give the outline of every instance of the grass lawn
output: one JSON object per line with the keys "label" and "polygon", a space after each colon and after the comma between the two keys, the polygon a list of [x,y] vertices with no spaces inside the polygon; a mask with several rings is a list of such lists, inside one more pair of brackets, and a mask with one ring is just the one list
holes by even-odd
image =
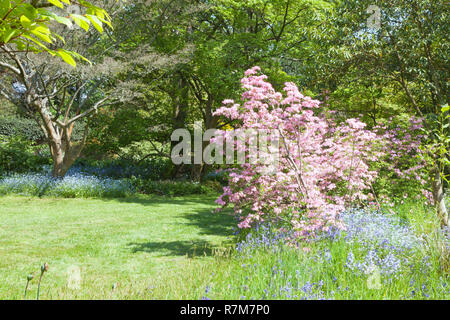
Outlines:
{"label": "grass lawn", "polygon": [[[393,276],[384,275],[379,287],[369,288],[369,276],[347,268],[349,253],[355,254],[358,263],[367,263],[369,254],[364,242],[332,241],[305,242],[299,244],[306,250],[266,243],[270,236],[253,234],[255,241],[248,239],[251,250],[238,254],[236,250],[230,250],[232,229],[235,224],[234,217],[226,213],[214,214],[214,196],[194,196],[175,198],[155,196],[141,196],[119,199],[71,199],[12,197],[0,197],[0,299],[23,299],[27,275],[33,272],[35,278],[30,284],[27,298],[35,300],[41,264],[48,262],[50,267],[42,281],[40,299],[283,299],[450,299],[449,257],[441,242],[437,242],[428,236],[418,250],[408,251],[379,246],[375,248],[384,262],[380,266],[394,271]],[[397,214],[414,227],[414,233],[432,235],[437,223],[434,213],[426,208],[413,203],[395,207]],[[380,231],[375,234],[385,239],[391,232],[405,241],[409,233],[401,235],[401,227],[395,227],[395,231],[371,218],[365,223]],[[79,289],[68,285],[74,270],[80,270],[81,285]]]}
{"label": "grass lawn", "polygon": [[[233,217],[223,213],[213,214],[215,196],[197,196],[174,198],[143,196],[120,199],[70,199],[11,197],[0,197],[0,299],[23,299],[27,274],[33,273],[35,278],[30,284],[28,298],[35,299],[41,263],[48,262],[50,267],[42,280],[40,299],[123,299],[184,298],[183,292],[195,297],[197,291],[200,299],[204,288],[188,288],[191,277],[198,279],[200,270],[208,274],[208,264],[213,260],[211,256],[216,247],[224,247],[232,231]],[[75,267],[81,270],[81,289],[69,289],[67,283],[70,273]]]}

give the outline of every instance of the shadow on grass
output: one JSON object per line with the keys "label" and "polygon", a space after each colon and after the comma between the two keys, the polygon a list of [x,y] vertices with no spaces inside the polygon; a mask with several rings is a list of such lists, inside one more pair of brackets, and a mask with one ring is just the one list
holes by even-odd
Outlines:
{"label": "shadow on grass", "polygon": [[[187,221],[181,223],[197,227],[200,231],[200,235],[209,235],[228,236],[232,235],[232,228],[237,224],[230,209],[217,213],[213,211],[217,207],[214,202],[218,198],[214,196],[191,196],[171,198],[171,197],[156,196],[119,198],[113,200],[126,203],[136,203],[144,206],[155,207],[167,207],[167,205],[190,206],[182,217]],[[197,210],[192,210],[192,206],[197,205],[203,206]],[[210,206],[210,209],[204,208],[204,206]]]}
{"label": "shadow on grass", "polygon": [[103,198],[102,200],[109,201],[117,201],[125,203],[130,203],[139,204],[145,206],[154,206],[175,205],[195,205],[193,204],[210,205],[215,206],[214,201],[219,197],[216,195],[192,195],[176,197],[165,196],[155,195],[143,195],[141,194],[128,197],[120,198]]}
{"label": "shadow on grass", "polygon": [[[112,199],[123,203],[133,203],[149,207],[154,207],[185,206],[187,210],[173,224],[182,224],[192,226],[198,229],[198,235],[231,236],[236,222],[230,210],[226,210],[215,214],[214,209],[217,207],[214,202],[218,196],[202,196],[169,197],[159,196],[142,196]],[[131,247],[132,252],[144,252],[153,253],[164,256],[189,256],[187,257],[212,256],[215,245],[208,241],[200,239],[194,239],[192,240],[164,241],[154,242],[132,243],[127,244]]]}
{"label": "shadow on grass", "polygon": [[195,226],[200,229],[200,234],[207,235],[232,236],[233,228],[236,224],[233,217],[229,211],[217,213],[214,213],[210,211],[203,210],[203,211],[192,212],[185,215],[187,220],[186,224]]}
{"label": "shadow on grass", "polygon": [[214,247],[210,242],[202,240],[194,240],[192,241],[174,241],[135,243],[130,243],[129,245],[133,253],[142,252],[154,253],[157,252],[159,256],[186,256],[190,258],[209,256],[213,255]]}

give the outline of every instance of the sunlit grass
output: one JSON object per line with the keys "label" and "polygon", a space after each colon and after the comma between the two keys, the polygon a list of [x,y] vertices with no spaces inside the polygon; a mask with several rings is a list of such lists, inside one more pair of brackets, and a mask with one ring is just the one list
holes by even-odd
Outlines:
{"label": "sunlit grass", "polygon": [[[44,199],[20,197],[0,197],[0,299],[22,299],[27,275],[33,272],[37,278],[41,263],[48,262],[51,267],[44,277],[41,292],[41,299],[80,298],[89,299],[150,297],[148,288],[155,286],[161,277],[182,270],[189,266],[212,259],[211,254],[214,247],[220,246],[231,232],[232,218],[226,215],[216,215],[210,212],[215,208],[213,197],[188,197],[180,198],[146,197],[142,196],[115,200],[85,199]],[[71,290],[67,288],[68,272],[70,266],[78,266],[81,270],[82,281],[80,290]],[[28,297],[34,297],[37,286],[36,279],[31,282]],[[117,289],[111,290],[115,283]]]}
{"label": "sunlit grass", "polygon": [[[413,253],[405,253],[415,266],[404,269],[400,275],[390,281],[382,277],[380,287],[373,288],[368,284],[369,276],[350,272],[345,266],[350,250],[358,258],[366,257],[367,249],[363,245],[342,240],[334,241],[301,242],[298,248],[282,246],[280,250],[270,251],[262,247],[249,253],[237,253],[231,235],[235,220],[227,214],[213,214],[215,197],[197,196],[177,198],[139,196],[122,199],[72,199],[9,197],[0,197],[0,299],[23,299],[27,274],[34,272],[35,279],[30,283],[28,299],[35,299],[40,265],[47,261],[51,267],[43,277],[40,299],[306,299],[450,299],[448,250],[443,247],[437,231],[438,222],[430,209],[414,203],[405,204],[394,208],[401,222],[409,226],[424,240],[423,245]],[[69,270],[73,265],[81,269],[81,285],[79,289],[68,288]],[[332,260],[327,261],[324,252],[329,252]]]}

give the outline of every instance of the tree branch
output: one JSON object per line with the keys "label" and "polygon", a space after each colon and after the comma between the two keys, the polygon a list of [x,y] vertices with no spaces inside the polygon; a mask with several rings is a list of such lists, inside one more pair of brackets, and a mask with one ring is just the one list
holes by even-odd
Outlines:
{"label": "tree branch", "polygon": [[108,98],[104,98],[96,103],[95,104],[93,107],[86,111],[74,117],[64,124],[64,126],[68,126],[72,123],[81,118],[83,118],[87,116],[92,113],[92,112],[97,111],[98,107],[102,105]]}
{"label": "tree branch", "polygon": [[0,67],[2,67],[6,68],[10,70],[16,74],[20,76],[20,70],[11,65],[5,62],[1,61],[0,62]]}

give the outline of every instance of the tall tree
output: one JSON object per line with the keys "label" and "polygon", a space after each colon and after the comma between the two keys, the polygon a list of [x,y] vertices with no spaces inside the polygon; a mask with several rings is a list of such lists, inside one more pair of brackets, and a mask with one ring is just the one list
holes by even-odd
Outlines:
{"label": "tall tree", "polygon": [[[79,156],[86,141],[89,126],[85,126],[84,137],[76,144],[72,139],[72,132],[76,122],[89,117],[109,99],[97,93],[106,77],[100,72],[92,72],[96,70],[101,70],[100,65],[88,70],[81,66],[75,71],[75,62],[73,57],[86,59],[81,53],[87,54],[90,46],[98,40],[99,36],[88,29],[91,22],[98,31],[103,31],[102,21],[109,23],[106,12],[90,3],[82,1],[79,9],[85,11],[84,15],[74,14],[67,14],[72,20],[44,9],[53,6],[64,8],[60,1],[32,1],[28,3],[21,1],[11,1],[1,9],[4,14],[1,26],[2,41],[0,45],[0,67],[2,71],[2,77],[0,81],[0,93],[6,98],[23,109],[22,110],[33,117],[41,127],[46,136],[53,160],[53,176],[62,177]],[[49,62],[46,54],[57,55],[64,59],[64,63],[54,60]],[[71,38],[71,43],[65,43],[60,34],[65,34]],[[71,28],[73,21],[83,30]],[[64,26],[54,25],[53,22],[58,22]],[[72,4],[69,0],[63,3]],[[81,50],[75,52],[75,47]]]}
{"label": "tall tree", "polygon": [[[228,123],[219,123],[219,117],[213,115],[214,111],[221,106],[223,99],[232,97],[238,98],[240,89],[239,85],[243,70],[258,65],[275,81],[275,85],[280,86],[287,80],[292,78],[283,71],[282,58],[291,57],[294,52],[301,51],[301,47],[306,46],[311,39],[311,33],[321,22],[320,13],[327,4],[323,1],[293,0],[280,0],[272,1],[264,0],[250,1],[216,0],[214,1],[198,1],[208,5],[207,9],[200,12],[194,17],[191,34],[194,51],[189,77],[190,90],[203,121],[205,129],[220,128]],[[199,166],[194,174],[197,178],[201,176],[202,166]]]}
{"label": "tall tree", "polygon": [[[335,9],[330,14],[328,24],[324,28],[328,35],[324,40],[320,56],[324,58],[316,63],[333,75],[335,85],[339,84],[339,80],[335,76],[353,81],[361,79],[372,79],[372,83],[381,83],[386,87],[396,88],[403,93],[407,100],[406,106],[409,113],[425,118],[426,126],[430,132],[434,130],[434,119],[440,116],[442,106],[448,101],[448,51],[449,47],[448,6],[447,1],[415,1],[411,0],[375,1],[368,0],[354,1],[334,1]],[[445,174],[449,156],[448,152],[430,154],[432,165],[430,169],[430,179],[437,211],[443,225],[449,225],[448,212],[445,205],[442,179],[446,178]],[[449,127],[445,125],[444,135],[449,135]],[[429,142],[434,145],[435,140]]]}

